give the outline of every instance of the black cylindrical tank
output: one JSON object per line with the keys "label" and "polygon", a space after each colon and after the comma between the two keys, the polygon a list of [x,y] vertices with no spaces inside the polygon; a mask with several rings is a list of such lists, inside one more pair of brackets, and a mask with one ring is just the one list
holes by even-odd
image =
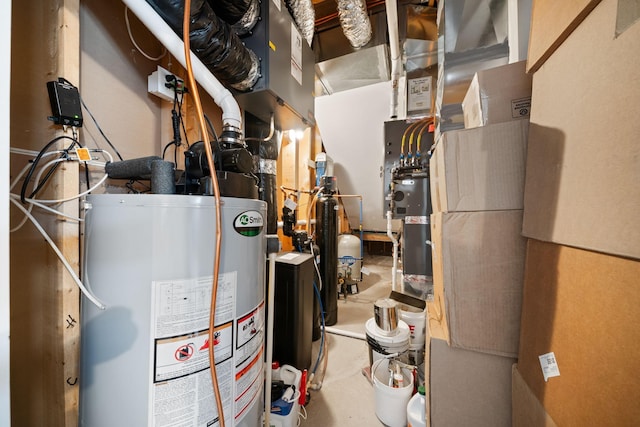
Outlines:
{"label": "black cylindrical tank", "polygon": [[317,201],[316,208],[316,239],[319,249],[320,262],[319,267],[322,284],[322,289],[320,290],[322,305],[324,309],[325,317],[325,325],[330,326],[335,325],[338,319],[337,306],[338,295],[337,290],[337,265],[338,261],[337,250],[337,222],[338,200],[329,193],[320,195]]}

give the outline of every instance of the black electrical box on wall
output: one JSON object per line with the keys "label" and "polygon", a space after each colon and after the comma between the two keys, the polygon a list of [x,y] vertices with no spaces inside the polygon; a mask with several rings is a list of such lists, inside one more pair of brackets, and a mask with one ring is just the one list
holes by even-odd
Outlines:
{"label": "black electrical box on wall", "polygon": [[60,81],[51,81],[47,83],[47,88],[51,105],[52,115],[49,119],[59,125],[77,127],[81,127],[83,122],[80,97],[78,89],[74,86],[68,83]]}
{"label": "black electrical box on wall", "polygon": [[273,352],[273,361],[278,361],[281,365],[288,364],[300,370],[309,369],[311,362],[313,324],[314,292],[314,269],[313,258],[311,254],[295,252],[280,253],[276,259],[274,307]]}

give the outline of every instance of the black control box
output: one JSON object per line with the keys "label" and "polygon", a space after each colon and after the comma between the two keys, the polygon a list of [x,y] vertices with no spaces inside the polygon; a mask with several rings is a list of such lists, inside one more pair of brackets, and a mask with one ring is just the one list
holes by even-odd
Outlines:
{"label": "black control box", "polygon": [[52,116],[48,118],[55,123],[64,126],[81,127],[83,122],[81,107],[80,96],[77,87],[65,82],[57,81],[46,82],[51,105]]}

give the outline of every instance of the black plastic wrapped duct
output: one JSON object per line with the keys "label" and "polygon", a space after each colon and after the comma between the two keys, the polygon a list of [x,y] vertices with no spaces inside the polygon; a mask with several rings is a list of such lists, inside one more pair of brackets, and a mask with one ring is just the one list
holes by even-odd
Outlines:
{"label": "black plastic wrapped duct", "polygon": [[247,34],[256,24],[260,15],[260,6],[258,0],[207,0],[214,11],[221,19],[230,24],[232,29],[239,35]]}
{"label": "black plastic wrapped duct", "polygon": [[[255,54],[246,48],[228,24],[218,17],[206,0],[191,0],[190,46],[192,50],[198,57],[211,71],[221,83],[241,91],[250,89],[256,82],[259,76],[259,62]],[[181,38],[183,34],[183,17],[184,11],[183,0],[146,0],[154,9]]]}

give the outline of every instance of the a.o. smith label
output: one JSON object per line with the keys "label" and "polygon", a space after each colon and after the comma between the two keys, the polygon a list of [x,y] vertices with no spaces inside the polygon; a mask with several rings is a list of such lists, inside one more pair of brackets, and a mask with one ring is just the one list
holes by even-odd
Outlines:
{"label": "a.o. smith label", "polygon": [[260,234],[263,228],[264,221],[261,213],[257,211],[245,211],[238,215],[234,220],[234,229],[240,234],[244,236],[256,236]]}

